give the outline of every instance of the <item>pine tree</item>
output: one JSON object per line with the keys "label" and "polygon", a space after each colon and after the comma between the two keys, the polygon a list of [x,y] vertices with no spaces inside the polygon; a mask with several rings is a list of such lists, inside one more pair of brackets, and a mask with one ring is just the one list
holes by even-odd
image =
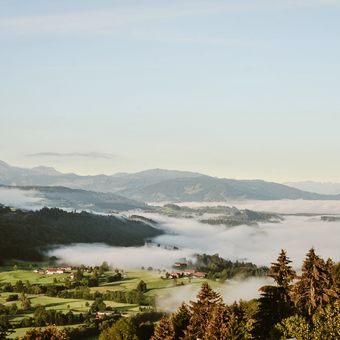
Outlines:
{"label": "pine tree", "polygon": [[329,299],[328,303],[333,304],[339,301],[340,289],[340,276],[336,271],[336,267],[334,262],[329,258],[326,262],[325,271],[326,269],[327,283],[325,289],[325,290],[328,295]]}
{"label": "pine tree", "polygon": [[210,320],[209,321],[205,333],[203,337],[204,340],[224,340],[231,339],[229,336],[229,331],[228,327],[230,319],[230,315],[231,313],[230,309],[222,304],[217,304],[213,309]]}
{"label": "pine tree", "polygon": [[274,325],[292,314],[292,302],[290,297],[291,283],[296,276],[295,272],[289,264],[291,263],[284,250],[281,250],[276,262],[272,263],[272,264],[267,275],[273,278],[277,285],[275,286],[268,285],[260,288],[261,294],[259,301],[259,309],[257,315],[257,320],[254,332],[257,338],[263,338],[268,337],[269,334]]}
{"label": "pine tree", "polygon": [[197,296],[197,301],[191,301],[190,308],[191,316],[189,325],[185,333],[184,339],[189,340],[195,340],[198,338],[203,338],[207,329],[208,324],[212,316],[213,309],[219,305],[223,305],[222,299],[220,295],[212,290],[207,283],[203,283],[200,291]]}
{"label": "pine tree", "polygon": [[286,252],[282,249],[277,259],[277,262],[272,263],[272,264],[269,270],[268,276],[273,278],[277,285],[282,288],[287,292],[288,292],[290,285],[292,281],[296,276],[295,272],[289,264],[292,262],[286,255]]}
{"label": "pine tree", "polygon": [[324,260],[316,254],[312,247],[307,254],[302,266],[302,273],[292,291],[292,297],[296,307],[302,315],[311,317],[318,308],[325,308],[327,304],[331,303],[338,300],[337,290],[334,286],[335,280],[333,277],[333,273],[332,264],[328,261],[327,265]]}
{"label": "pine tree", "polygon": [[174,328],[171,321],[167,318],[163,317],[158,323],[154,331],[154,333],[150,340],[176,340],[175,333]]}
{"label": "pine tree", "polygon": [[174,330],[176,339],[179,339],[184,336],[184,330],[186,330],[188,326],[190,321],[191,315],[190,311],[188,307],[185,303],[182,303],[182,304],[176,312],[171,316],[171,320]]}

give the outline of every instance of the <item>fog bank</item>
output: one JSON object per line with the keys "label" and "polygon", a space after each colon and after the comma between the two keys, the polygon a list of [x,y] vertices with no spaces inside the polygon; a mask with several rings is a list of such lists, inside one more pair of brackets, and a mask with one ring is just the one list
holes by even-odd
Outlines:
{"label": "fog bank", "polygon": [[[243,300],[249,300],[260,296],[259,288],[265,285],[273,284],[272,280],[268,278],[250,278],[241,281],[237,280],[233,280],[227,281],[222,285],[213,288],[216,292],[220,293],[223,298],[223,301],[227,304],[231,304],[236,301]],[[185,285],[172,288],[171,293],[157,297],[157,305],[160,310],[167,312],[173,312],[184,302],[188,303],[191,301],[196,300],[196,296],[200,288],[200,285]]]}
{"label": "fog bank", "polygon": [[[321,221],[319,216],[315,217],[297,216],[286,216],[284,221],[273,223],[261,223],[256,226],[243,225],[235,227],[227,227],[219,225],[214,226],[202,223],[194,219],[186,219],[172,218],[149,213],[143,215],[158,221],[160,227],[167,233],[156,237],[153,241],[161,247],[151,246],[123,248],[97,244],[87,244],[68,246],[53,250],[50,254],[59,257],[64,261],[76,264],[100,264],[105,260],[115,266],[127,268],[137,268],[150,266],[158,268],[171,268],[172,264],[182,257],[189,257],[196,253],[218,254],[223,257],[234,261],[238,260],[252,262],[258,265],[268,265],[276,259],[281,248],[285,249],[292,260],[294,268],[299,268],[307,252],[311,247],[315,247],[317,253],[325,258],[331,257],[335,261],[340,260],[339,240],[340,236],[340,221],[334,222]],[[177,246],[178,250],[164,249],[169,246]]]}
{"label": "fog bank", "polygon": [[[174,262],[183,257],[189,257],[196,253],[218,254],[227,259],[253,262],[258,265],[270,265],[277,257],[280,250],[285,249],[288,255],[293,261],[293,266],[299,269],[306,253],[311,247],[315,247],[317,253],[325,259],[330,257],[335,261],[340,261],[340,250],[339,246],[340,232],[340,221],[333,222],[321,221],[320,216],[284,216],[283,222],[267,223],[261,223],[251,226],[243,225],[235,227],[228,227],[221,225],[210,225],[202,223],[195,219],[169,217],[153,213],[142,213],[139,210],[138,214],[152,219],[158,222],[158,226],[167,233],[156,237],[153,241],[162,247],[150,246],[127,248],[111,247],[104,245],[79,245],[63,247],[50,253],[57,256],[67,262],[78,264],[100,264],[105,260],[114,265],[127,268],[137,268],[150,266],[158,268],[170,268]],[[332,201],[286,201],[269,201],[235,202],[235,206],[239,208],[250,208],[260,210],[302,213],[319,211],[340,212],[340,202]],[[168,246],[176,246],[180,250],[173,250],[163,249]]]}
{"label": "fog bank", "polygon": [[22,189],[0,187],[0,203],[4,205],[21,209],[35,210],[40,209],[44,206],[44,201],[43,197],[39,196],[39,192],[32,190],[20,190]]}
{"label": "fog bank", "polygon": [[193,251],[189,249],[181,250],[171,250],[155,246],[131,247],[113,247],[103,244],[95,243],[93,244],[76,244],[55,249],[49,252],[50,256],[55,256],[59,258],[61,262],[77,265],[84,264],[93,266],[102,264],[106,260],[110,266],[125,269],[138,269],[142,267],[152,267],[156,269],[170,268],[180,257],[190,257]]}

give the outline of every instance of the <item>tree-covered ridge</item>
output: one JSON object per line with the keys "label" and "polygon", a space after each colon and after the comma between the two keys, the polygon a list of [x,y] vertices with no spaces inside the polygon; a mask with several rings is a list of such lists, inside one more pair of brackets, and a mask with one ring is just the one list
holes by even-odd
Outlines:
{"label": "tree-covered ridge", "polygon": [[174,204],[166,204],[161,207],[153,207],[157,212],[171,217],[182,218],[197,218],[200,222],[212,225],[224,225],[228,227],[243,225],[255,225],[259,222],[281,222],[283,219],[280,215],[272,213],[254,211],[247,209],[241,210],[233,206],[232,207],[226,206],[220,206],[208,207],[210,206],[192,208],[185,206],[181,206]]}
{"label": "tree-covered ridge", "polygon": [[226,259],[221,258],[218,254],[211,255],[205,254],[196,254],[194,267],[197,271],[207,273],[207,278],[213,280],[217,280],[223,282],[228,279],[236,277],[240,278],[255,277],[264,276],[268,273],[268,268],[264,266],[257,266],[250,262],[246,262],[238,261],[234,262]]}
{"label": "tree-covered ridge", "polygon": [[76,243],[88,243],[99,242],[114,246],[139,246],[144,244],[145,239],[153,237],[162,233],[161,231],[141,221],[131,220],[124,218],[118,218],[114,216],[103,216],[92,214],[85,212],[78,213],[72,212],[68,212],[55,208],[44,208],[39,211],[32,211],[12,210],[7,207],[0,206],[0,259],[7,259],[40,260],[42,257],[41,250],[47,248],[52,245],[62,245]]}
{"label": "tree-covered ridge", "polygon": [[260,299],[245,303],[246,302],[235,303],[230,306],[225,305],[220,295],[212,290],[207,283],[203,284],[196,300],[182,306],[173,314],[160,320],[155,330],[151,340],[174,340],[178,339],[187,340],[193,340],[200,339],[204,340],[255,339],[281,339],[294,338],[298,340],[328,340],[340,338],[339,264],[335,265],[329,258],[326,262],[311,249],[307,254],[302,266],[302,273],[298,277],[290,265],[290,261],[283,249],[276,262],[272,263],[268,275],[274,279],[275,285],[262,287]]}

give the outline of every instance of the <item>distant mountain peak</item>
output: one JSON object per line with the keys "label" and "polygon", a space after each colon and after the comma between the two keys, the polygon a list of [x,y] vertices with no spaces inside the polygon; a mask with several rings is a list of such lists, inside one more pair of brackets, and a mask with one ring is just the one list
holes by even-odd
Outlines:
{"label": "distant mountain peak", "polygon": [[35,166],[37,167],[33,167],[31,170],[37,173],[40,173],[46,175],[61,175],[62,173],[58,171],[54,168],[53,167],[41,166]]}
{"label": "distant mountain peak", "polygon": [[186,201],[220,201],[249,199],[258,200],[303,199],[340,199],[340,190],[333,195],[317,194],[317,191],[303,190],[281,184],[259,180],[242,180],[212,177],[195,172],[163,169],[157,168],[126,174],[86,176],[61,173],[51,167],[41,166],[29,169],[13,167],[4,162],[0,162],[0,183],[6,185],[29,186],[58,186],[108,193],[115,193],[130,199],[144,202],[163,201],[181,202]]}

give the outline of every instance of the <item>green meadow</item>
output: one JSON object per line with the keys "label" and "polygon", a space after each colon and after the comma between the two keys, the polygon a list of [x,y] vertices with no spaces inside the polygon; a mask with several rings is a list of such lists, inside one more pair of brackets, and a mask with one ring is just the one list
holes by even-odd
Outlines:
{"label": "green meadow", "polygon": [[[141,280],[145,282],[147,286],[146,296],[155,297],[165,297],[168,295],[176,294],[177,290],[184,286],[191,286],[195,288],[200,286],[204,280],[195,278],[166,279],[162,279],[163,272],[145,270],[123,271],[123,279],[119,281],[108,283],[106,279],[109,275],[114,275],[114,272],[104,272],[100,278],[99,286],[90,288],[91,293],[97,292],[104,293],[107,291],[130,291],[136,288],[138,284]],[[86,315],[88,312],[93,300],[53,297],[42,294],[25,294],[30,301],[32,307],[27,311],[23,311],[19,309],[16,315],[10,317],[10,322],[14,327],[25,318],[32,317],[36,307],[40,306],[44,306],[46,310],[54,310],[65,313],[71,311],[75,314],[81,314]],[[25,283],[44,285],[61,285],[66,281],[70,274],[63,274],[45,275],[36,273],[31,269],[18,269],[14,270],[10,267],[0,267],[0,285],[7,283],[15,284],[19,280]],[[111,307],[114,311],[127,313],[128,316],[140,312],[140,306],[136,304],[119,303],[112,301],[104,301],[107,307]],[[0,304],[7,306],[15,302],[20,308],[20,293],[2,292],[0,295]],[[24,327],[22,328],[13,328],[14,332],[8,337],[13,339],[22,337],[29,328]],[[19,301],[7,302],[6,299],[12,294],[18,294]],[[84,275],[88,277],[91,275],[85,272]],[[79,325],[70,325],[73,327],[78,327]],[[59,326],[62,328],[71,326]],[[217,284],[212,282],[213,286]]]}

